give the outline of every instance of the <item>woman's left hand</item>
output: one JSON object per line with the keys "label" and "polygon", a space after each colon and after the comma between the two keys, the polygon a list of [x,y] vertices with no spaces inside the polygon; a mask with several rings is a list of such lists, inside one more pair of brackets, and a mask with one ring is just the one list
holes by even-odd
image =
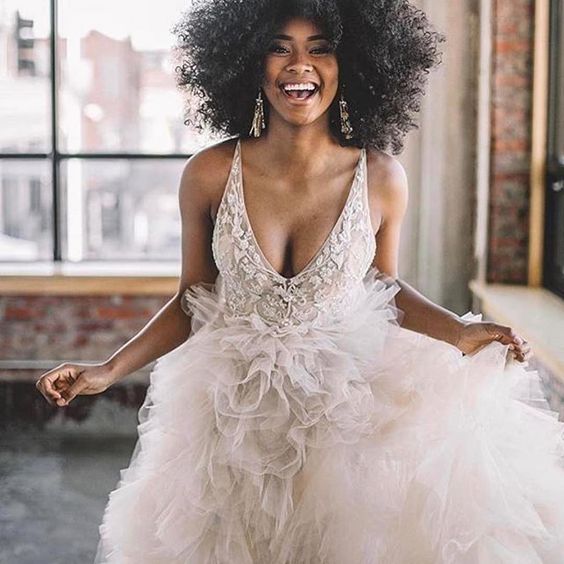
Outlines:
{"label": "woman's left hand", "polygon": [[461,327],[455,346],[460,350],[466,354],[473,353],[476,349],[493,341],[498,341],[504,345],[508,345],[514,356],[520,362],[524,362],[530,358],[532,354],[531,348],[526,340],[516,334],[514,330],[510,327],[501,325],[491,322],[468,322]]}

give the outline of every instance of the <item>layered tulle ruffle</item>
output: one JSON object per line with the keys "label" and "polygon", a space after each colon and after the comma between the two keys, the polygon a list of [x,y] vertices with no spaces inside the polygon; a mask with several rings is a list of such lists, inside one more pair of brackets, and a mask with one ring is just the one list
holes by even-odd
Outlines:
{"label": "layered tulle ruffle", "polygon": [[104,515],[96,563],[121,564],[344,564],[461,564],[526,563],[561,564],[564,552],[564,426],[545,400],[538,373],[507,359],[507,348],[496,341],[467,357],[451,345],[401,327],[402,314],[393,300],[400,287],[370,270],[348,315],[332,323],[313,323],[276,332],[258,316],[232,317],[213,286],[193,285],[185,295],[185,306],[191,312],[193,333],[186,342],[156,362],[144,404],[139,411],[139,439],[128,468],[122,470],[119,485],[112,493]]}

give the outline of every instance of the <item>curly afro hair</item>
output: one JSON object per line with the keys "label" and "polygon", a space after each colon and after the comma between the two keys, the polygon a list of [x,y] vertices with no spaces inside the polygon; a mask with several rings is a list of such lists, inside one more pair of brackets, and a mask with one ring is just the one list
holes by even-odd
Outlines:
{"label": "curly afro hair", "polygon": [[[413,119],[419,111],[429,70],[441,63],[438,44],[445,40],[444,35],[433,29],[424,12],[410,4],[408,0],[194,0],[192,5],[170,29],[178,40],[172,51],[178,88],[186,93],[184,123],[201,132],[209,128],[214,133],[247,137],[252,120],[256,96],[264,75],[264,57],[272,37],[290,17],[304,17],[317,24],[330,41],[339,62],[339,81],[343,84],[353,130],[353,139],[346,140],[340,130],[338,95],[329,108],[331,131],[341,145],[369,146],[396,154],[402,151],[406,132],[418,125]],[[264,110],[267,124],[269,105],[265,99]]]}

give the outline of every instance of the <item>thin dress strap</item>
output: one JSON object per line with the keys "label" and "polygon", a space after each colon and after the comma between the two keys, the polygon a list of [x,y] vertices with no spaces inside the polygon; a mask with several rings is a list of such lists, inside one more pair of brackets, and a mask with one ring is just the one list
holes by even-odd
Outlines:
{"label": "thin dress strap", "polygon": [[372,223],[368,194],[368,183],[367,156],[367,152],[366,147],[362,147],[362,152],[361,176],[362,192],[362,198],[364,209],[364,213],[366,217],[367,224],[369,228],[371,233],[374,234],[374,229]]}
{"label": "thin dress strap", "polygon": [[227,194],[232,188],[232,186],[238,177],[238,165],[240,161],[239,157],[240,145],[240,138],[238,138],[235,147],[231,161],[228,177],[217,209],[214,225],[218,220],[224,208],[227,204]]}

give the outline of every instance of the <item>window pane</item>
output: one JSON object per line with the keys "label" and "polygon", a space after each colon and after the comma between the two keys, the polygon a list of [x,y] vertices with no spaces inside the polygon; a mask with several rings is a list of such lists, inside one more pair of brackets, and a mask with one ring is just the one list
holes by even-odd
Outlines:
{"label": "window pane", "polygon": [[179,260],[181,231],[177,192],[184,160],[144,160],[96,160],[70,159],[62,165],[63,204],[64,210],[63,237],[65,258],[71,261],[90,260]]}
{"label": "window pane", "polygon": [[181,93],[176,89],[171,51],[176,40],[169,30],[188,4],[187,0],[161,0],[158,4],[133,0],[85,0],[77,1],[61,0],[59,12],[60,32],[65,49],[61,49],[62,83],[62,94],[61,150],[88,152],[110,152],[191,153],[212,140],[210,135],[200,135],[198,139],[195,133],[183,124],[183,103]]}
{"label": "window pane", "polygon": [[0,152],[45,152],[49,150],[50,105],[49,86],[50,67],[49,46],[49,2],[42,0],[4,0],[0,6]]}
{"label": "window pane", "polygon": [[52,191],[49,164],[45,161],[36,161],[20,159],[16,160],[0,159],[0,261],[31,261],[52,259],[53,250],[52,245]]}

